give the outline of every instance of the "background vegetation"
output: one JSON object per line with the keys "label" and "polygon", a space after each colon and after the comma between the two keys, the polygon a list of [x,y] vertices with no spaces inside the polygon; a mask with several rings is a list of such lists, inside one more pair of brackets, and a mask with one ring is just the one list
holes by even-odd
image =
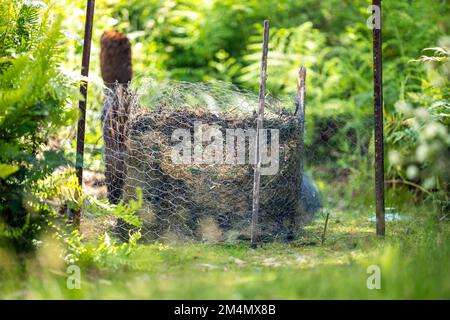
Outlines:
{"label": "background vegetation", "polygon": [[[99,73],[99,38],[105,29],[114,28],[127,33],[133,43],[133,63],[137,80],[150,77],[158,81],[169,79],[191,81],[223,80],[250,90],[257,91],[263,18],[271,20],[268,91],[278,97],[295,95],[297,66],[307,65],[307,124],[308,168],[324,194],[327,207],[332,209],[329,239],[322,247],[318,239],[323,221],[321,216],[307,231],[304,238],[293,244],[272,244],[250,253],[245,245],[139,245],[137,232],[128,243],[117,243],[106,233],[89,240],[66,225],[67,210],[80,208],[86,217],[119,216],[139,226],[133,215],[140,203],[115,206],[89,195],[77,196],[78,188],[70,168],[74,158],[74,138],[78,96],[77,87],[84,27],[85,1],[0,1],[0,292],[0,296],[17,298],[92,297],[199,298],[203,297],[248,298],[346,297],[413,298],[450,297],[448,266],[450,259],[449,231],[450,101],[449,97],[450,5],[448,1],[383,1],[384,108],[385,112],[387,202],[403,219],[388,224],[388,237],[383,241],[372,237],[373,223],[367,220],[373,215],[372,178],[372,68],[371,31],[366,25],[370,1],[221,0],[217,1],[96,0],[96,7],[89,93],[86,162],[89,170],[102,171],[102,152],[99,114],[102,98],[102,88]],[[88,275],[81,291],[65,289],[65,267],[72,262],[82,266]],[[386,272],[382,291],[373,293],[365,288],[365,266],[379,263]],[[118,271],[132,270],[132,277]],[[178,292],[180,282],[187,290]]]}

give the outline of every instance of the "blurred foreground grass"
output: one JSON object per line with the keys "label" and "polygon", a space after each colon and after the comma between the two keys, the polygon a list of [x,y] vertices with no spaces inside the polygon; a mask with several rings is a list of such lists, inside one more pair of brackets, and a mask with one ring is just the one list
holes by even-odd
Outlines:
{"label": "blurred foreground grass", "polygon": [[[388,236],[383,240],[373,235],[373,222],[369,222],[367,214],[359,217],[354,214],[333,214],[330,219],[325,244],[321,245],[320,240],[324,219],[317,219],[313,225],[306,228],[304,237],[293,243],[279,243],[265,244],[255,250],[250,249],[247,243],[233,244],[139,244],[122,255],[108,249],[111,239],[106,238],[101,246],[104,250],[94,257],[90,256],[88,250],[77,264],[81,271],[81,288],[72,290],[67,289],[67,265],[61,257],[61,247],[54,242],[43,246],[37,257],[30,259],[18,259],[0,252],[0,298],[5,299],[294,299],[301,298],[406,299],[450,298],[450,248],[448,224],[434,221],[431,217],[413,220],[407,214],[405,219],[387,223]],[[368,290],[366,284],[368,276],[367,267],[371,265],[378,265],[381,270],[381,290]]]}

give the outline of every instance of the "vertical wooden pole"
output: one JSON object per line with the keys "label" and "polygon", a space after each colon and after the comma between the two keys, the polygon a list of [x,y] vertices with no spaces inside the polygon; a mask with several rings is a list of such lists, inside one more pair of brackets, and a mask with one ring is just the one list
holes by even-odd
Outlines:
{"label": "vertical wooden pole", "polygon": [[373,12],[376,22],[373,26],[373,63],[374,101],[374,125],[375,147],[375,186],[376,208],[376,234],[380,236],[385,236],[385,214],[384,183],[384,158],[383,135],[383,96],[382,73],[382,35],[381,12],[381,0],[373,0],[372,3]]}
{"label": "vertical wooden pole", "polygon": [[[297,117],[299,124],[300,133],[299,134],[299,144],[300,142],[299,150],[301,159],[300,164],[299,191],[299,198],[300,200],[303,192],[302,188],[304,176],[304,160],[305,156],[304,147],[305,116],[306,100],[306,67],[303,66],[302,65],[298,71],[297,86],[297,94],[296,109],[295,113]],[[295,231],[296,223],[295,214],[293,214],[291,218],[289,239],[293,239]]]}
{"label": "vertical wooden pole", "polygon": [[328,211],[326,217],[324,225],[324,227],[321,239],[321,244],[323,247],[326,238],[327,224],[328,226],[329,217],[330,213]]}
{"label": "vertical wooden pole", "polygon": [[304,125],[305,108],[306,104],[306,67],[303,66],[302,65],[298,71],[297,88],[297,95],[298,103],[296,113],[300,122],[301,125]]}
{"label": "vertical wooden pole", "polygon": [[268,42],[269,34],[269,21],[265,19],[264,24],[263,48],[262,52],[261,75],[259,89],[259,107],[258,111],[256,133],[255,164],[254,175],[253,198],[252,223],[251,224],[251,247],[256,248],[259,236],[259,228],[258,224],[259,214],[260,188],[261,166],[260,133],[263,128],[264,111],[266,91],[267,67]]}
{"label": "vertical wooden pole", "polygon": [[302,66],[298,71],[297,94],[298,103],[296,113],[299,122],[300,128],[300,150],[302,154],[301,169],[301,176],[300,183],[302,182],[303,174],[304,147],[304,141],[305,119],[306,95],[306,67]]}
{"label": "vertical wooden pole", "polygon": [[[76,174],[80,188],[82,187],[83,173],[84,142],[85,138],[86,107],[88,86],[87,81],[83,80],[80,85],[80,92],[82,96],[82,100],[79,101],[79,116],[77,128],[76,158]],[[87,0],[84,38],[82,60],[81,76],[87,77],[89,73],[89,68],[92,34],[95,0]],[[79,226],[80,220],[80,212],[78,211],[74,213],[73,219],[73,223],[75,226]]]}

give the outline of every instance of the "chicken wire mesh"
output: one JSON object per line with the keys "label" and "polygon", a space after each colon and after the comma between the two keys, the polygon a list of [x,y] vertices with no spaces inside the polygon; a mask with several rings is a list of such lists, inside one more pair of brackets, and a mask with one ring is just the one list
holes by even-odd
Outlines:
{"label": "chicken wire mesh", "polygon": [[[221,82],[197,84],[179,82],[157,85],[153,83],[140,86],[140,90],[133,90],[127,85],[116,85],[107,90],[102,111],[105,174],[109,200],[113,203],[137,198],[138,190],[142,190],[143,204],[138,213],[143,225],[141,232],[144,238],[150,240],[178,240],[229,241],[249,238],[252,207],[253,174],[255,151],[257,96]],[[320,197],[311,181],[302,178],[303,149],[300,138],[301,130],[298,116],[286,108],[288,102],[268,97],[260,147],[263,166],[263,173],[261,181],[260,240],[291,239],[296,237],[305,223],[321,208]],[[113,231],[121,237],[126,237],[131,227],[120,220]],[[302,200],[300,187],[302,181],[310,197]]]}

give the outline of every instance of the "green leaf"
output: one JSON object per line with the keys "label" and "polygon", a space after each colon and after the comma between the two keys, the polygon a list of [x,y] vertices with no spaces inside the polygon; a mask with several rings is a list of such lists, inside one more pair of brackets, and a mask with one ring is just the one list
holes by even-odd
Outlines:
{"label": "green leaf", "polygon": [[9,176],[19,170],[19,167],[17,166],[5,164],[0,164],[0,178],[3,179],[7,178]]}

